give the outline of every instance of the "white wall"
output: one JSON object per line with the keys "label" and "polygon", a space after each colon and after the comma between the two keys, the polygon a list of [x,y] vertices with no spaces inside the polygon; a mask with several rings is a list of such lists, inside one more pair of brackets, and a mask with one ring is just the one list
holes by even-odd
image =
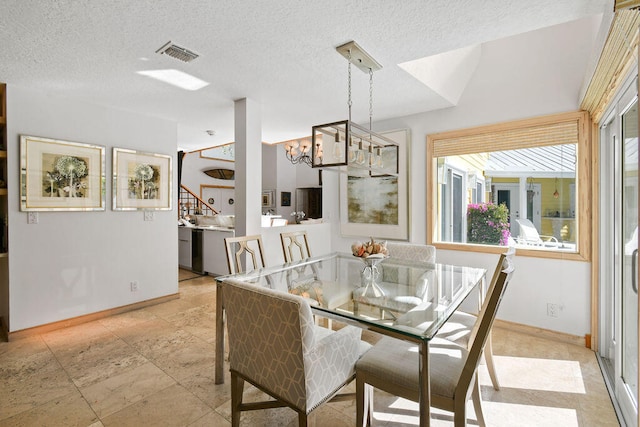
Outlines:
{"label": "white wall", "polygon": [[[566,36],[553,37],[540,41],[531,40],[524,35],[497,42],[514,44],[513,54],[506,63],[490,45],[484,46],[477,70],[456,107],[373,123],[375,131],[411,129],[410,164],[410,242],[426,243],[426,138],[427,134],[562,112],[579,110],[578,98],[583,76],[581,65],[576,60]],[[585,262],[517,257],[515,274],[498,313],[500,319],[580,336],[590,333],[590,263]],[[338,203],[339,186],[336,174],[326,173],[323,180],[324,218],[332,221],[332,246],[334,250],[349,251],[354,238],[345,238],[340,235]],[[494,271],[497,255],[443,250],[437,253],[438,262],[476,266]],[[565,49],[564,64],[538,64],[533,53],[546,49]],[[504,73],[520,73],[532,81],[549,83],[517,87],[502,87]],[[547,317],[547,303],[559,304],[561,308],[558,318]]]}
{"label": "white wall", "polygon": [[[32,90],[9,85],[7,92],[8,128],[8,175],[10,307],[9,327],[11,332],[176,293],[177,289],[177,258],[176,193],[172,194],[172,211],[156,211],[154,221],[144,221],[143,212],[118,212],[111,210],[112,147],[119,147],[172,155],[172,168],[176,171],[177,125],[171,122],[52,97]],[[19,199],[19,134],[24,134],[106,146],[106,210],[95,212],[38,212],[39,224],[27,224],[27,212],[20,212]],[[131,292],[130,281],[138,281],[139,291]],[[172,186],[176,186],[178,175],[174,172]]]}

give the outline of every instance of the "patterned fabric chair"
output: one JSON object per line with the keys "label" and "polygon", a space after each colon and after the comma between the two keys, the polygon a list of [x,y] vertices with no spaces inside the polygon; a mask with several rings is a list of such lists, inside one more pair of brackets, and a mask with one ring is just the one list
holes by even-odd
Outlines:
{"label": "patterned fabric chair", "polygon": [[436,257],[436,246],[416,244],[393,242],[387,242],[387,248],[389,255],[396,258],[422,262],[435,263]]}
{"label": "patterned fabric chair", "polygon": [[[402,293],[407,290],[405,286],[398,286],[397,289],[392,289],[391,285],[387,284],[387,288],[393,296],[391,301],[387,300],[387,310],[384,311],[394,317],[394,306],[398,312],[405,312],[421,304],[429,297],[430,283],[434,278],[433,274],[427,273],[420,277],[404,278],[397,277],[397,269],[390,266],[383,269],[383,281],[397,284],[408,283],[417,284],[411,293]],[[429,263],[435,263],[436,253],[436,247],[429,245],[393,242],[387,242],[387,248],[389,256],[399,260],[415,261]]]}
{"label": "patterned fabric chair", "polygon": [[[511,253],[500,255],[500,272],[490,287],[478,318],[478,324],[472,334],[469,347],[460,346],[446,339],[434,338],[430,344],[430,363],[431,405],[454,413],[454,426],[459,427],[466,426],[466,401],[472,397],[479,426],[485,425],[481,404],[480,392],[477,375],[477,367],[502,297],[514,270]],[[419,353],[416,345],[385,336],[356,363],[357,426],[364,426],[365,416],[368,425],[371,421],[373,414],[373,387],[377,388],[407,399],[415,401],[419,400]]]}
{"label": "patterned fabric chair", "polygon": [[[313,411],[327,400],[353,398],[353,395],[336,395],[340,389],[353,380],[355,374],[354,365],[357,360],[370,346],[360,340],[361,330],[350,325],[335,332],[314,325],[312,313],[309,304],[304,298],[228,278],[223,284],[229,336],[232,406],[232,426],[239,426],[241,411],[287,406],[298,412],[299,426],[306,426],[314,423]],[[243,387],[245,380],[276,399],[266,402],[242,403]]]}

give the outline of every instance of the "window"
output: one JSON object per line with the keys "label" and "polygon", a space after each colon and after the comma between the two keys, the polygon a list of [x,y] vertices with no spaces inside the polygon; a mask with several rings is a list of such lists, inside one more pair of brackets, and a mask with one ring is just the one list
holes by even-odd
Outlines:
{"label": "window", "polygon": [[444,249],[456,249],[463,245],[464,249],[491,252],[503,251],[501,246],[515,245],[521,253],[534,256],[587,260],[589,255],[590,169],[579,165],[590,165],[589,117],[587,112],[576,112],[430,135],[427,139],[428,162],[432,167],[428,178],[428,242]]}

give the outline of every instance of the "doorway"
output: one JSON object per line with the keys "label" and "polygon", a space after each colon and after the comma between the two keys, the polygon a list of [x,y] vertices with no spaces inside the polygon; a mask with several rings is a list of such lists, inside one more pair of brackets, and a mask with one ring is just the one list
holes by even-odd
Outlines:
{"label": "doorway", "polygon": [[520,227],[515,219],[520,218],[520,184],[495,183],[494,188],[494,202],[498,205],[505,204],[508,209],[511,236],[517,237],[520,233]]}

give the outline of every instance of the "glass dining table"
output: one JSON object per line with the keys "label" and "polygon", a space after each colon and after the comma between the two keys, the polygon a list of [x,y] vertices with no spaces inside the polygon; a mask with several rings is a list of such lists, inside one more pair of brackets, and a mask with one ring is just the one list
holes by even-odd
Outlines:
{"label": "glass dining table", "polygon": [[237,274],[217,277],[215,384],[224,383],[224,282],[228,277],[281,291],[299,295],[309,299],[312,310],[316,315],[379,333],[415,343],[419,346],[420,426],[428,426],[430,422],[429,349],[429,342],[467,296],[475,289],[481,288],[486,273],[485,269],[463,266],[421,262],[390,257],[383,259],[355,257],[351,254],[336,252],[299,261]]}

